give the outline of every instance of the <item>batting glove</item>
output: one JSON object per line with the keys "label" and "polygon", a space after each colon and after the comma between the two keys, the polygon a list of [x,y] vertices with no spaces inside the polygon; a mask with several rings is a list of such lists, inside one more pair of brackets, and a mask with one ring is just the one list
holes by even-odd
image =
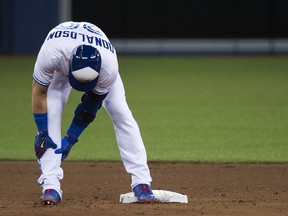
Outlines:
{"label": "batting glove", "polygon": [[61,159],[62,161],[67,158],[70,151],[74,144],[78,142],[78,141],[77,137],[76,137],[71,134],[67,133],[67,134],[62,140],[62,142],[61,149],[58,149],[54,152],[57,154],[62,154],[62,158]]}
{"label": "batting glove", "polygon": [[37,158],[40,159],[44,153],[45,153],[48,148],[56,149],[57,147],[57,143],[56,145],[50,137],[49,138],[48,131],[38,131],[38,133],[35,138],[34,145],[35,153]]}

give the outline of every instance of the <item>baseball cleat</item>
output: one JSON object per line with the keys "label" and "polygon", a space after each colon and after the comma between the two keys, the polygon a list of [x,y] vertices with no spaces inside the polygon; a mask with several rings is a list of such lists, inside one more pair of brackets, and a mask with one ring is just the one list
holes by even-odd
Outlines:
{"label": "baseball cleat", "polygon": [[44,191],[44,192],[40,197],[40,202],[42,205],[49,206],[56,205],[61,202],[61,198],[59,194],[56,190],[52,189],[48,189]]}
{"label": "baseball cleat", "polygon": [[155,197],[150,186],[151,185],[145,184],[137,184],[133,189],[133,191],[138,199],[138,203],[151,203],[155,201]]}

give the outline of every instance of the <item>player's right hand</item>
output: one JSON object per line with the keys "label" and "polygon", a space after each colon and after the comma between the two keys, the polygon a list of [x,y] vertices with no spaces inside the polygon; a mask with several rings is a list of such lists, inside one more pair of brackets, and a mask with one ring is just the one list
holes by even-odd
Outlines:
{"label": "player's right hand", "polygon": [[54,152],[57,154],[62,154],[62,159],[61,157],[62,162],[65,158],[67,158],[70,151],[73,146],[77,141],[78,143],[78,139],[74,136],[71,134],[67,134],[62,140],[62,142],[61,149],[58,149]]}
{"label": "player's right hand", "polygon": [[50,148],[55,149],[57,148],[57,144],[55,144],[48,134],[48,131],[38,131],[38,133],[35,138],[34,145],[35,153],[37,158],[40,159],[49,147]]}

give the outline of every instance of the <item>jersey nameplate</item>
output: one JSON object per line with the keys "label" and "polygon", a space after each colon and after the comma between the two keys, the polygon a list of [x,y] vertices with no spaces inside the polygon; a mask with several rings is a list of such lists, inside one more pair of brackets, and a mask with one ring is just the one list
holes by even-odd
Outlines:
{"label": "jersey nameplate", "polygon": [[[71,22],[67,22],[66,26],[65,23],[58,26],[54,29],[60,29],[57,31],[53,31],[55,32],[50,33],[46,39],[47,41],[52,39],[65,38],[69,38],[75,40],[80,40],[84,43],[93,44],[104,48],[112,52],[114,54],[115,50],[113,46],[110,42],[103,39],[97,36],[93,36],[86,34],[74,31],[71,29],[75,29],[79,27],[78,23]],[[102,32],[92,25],[84,24],[83,28],[87,30],[88,32],[93,33],[100,36],[102,35]]]}

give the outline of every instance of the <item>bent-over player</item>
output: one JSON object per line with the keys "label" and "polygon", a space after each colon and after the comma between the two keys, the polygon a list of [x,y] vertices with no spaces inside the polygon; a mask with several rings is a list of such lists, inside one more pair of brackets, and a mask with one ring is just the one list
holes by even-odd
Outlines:
{"label": "bent-over player", "polygon": [[[93,24],[86,22],[66,22],[60,24],[49,32],[39,52],[34,68],[32,90],[32,110],[38,132],[34,143],[35,151],[41,171],[41,175],[37,181],[42,187],[42,194],[39,201],[44,205],[53,205],[62,201],[62,192],[59,181],[63,178],[63,171],[61,167],[61,161],[67,157],[71,149],[77,142],[81,134],[90,123],[95,119],[97,111],[103,106],[108,113],[112,120],[119,150],[126,170],[131,176],[131,187],[140,202],[153,202],[155,198],[150,185],[152,180],[147,162],[146,151],[141,136],[139,128],[127,104],[123,85],[119,72],[116,51],[103,31]],[[75,115],[63,139],[61,135],[61,123],[62,113],[72,88],[84,92],[81,101],[75,109]]]}

